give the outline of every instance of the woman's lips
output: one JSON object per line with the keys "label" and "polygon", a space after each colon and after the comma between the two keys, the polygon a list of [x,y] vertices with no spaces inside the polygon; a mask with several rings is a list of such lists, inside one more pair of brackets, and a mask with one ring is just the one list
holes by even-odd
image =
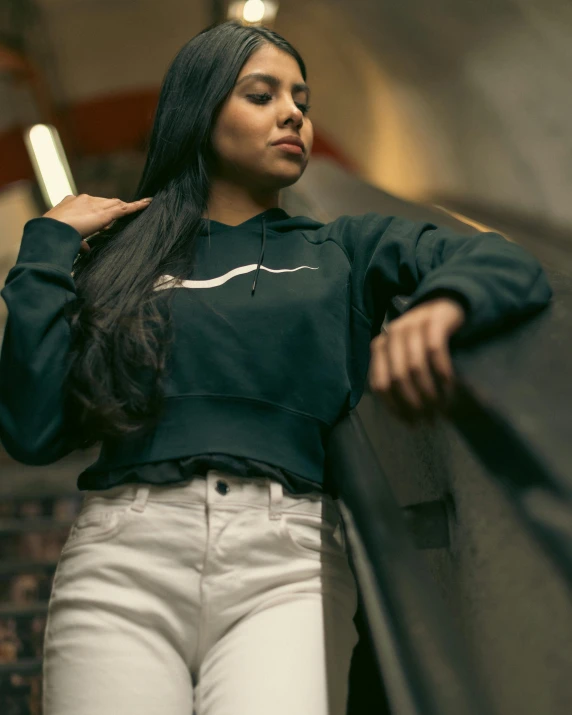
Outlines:
{"label": "woman's lips", "polygon": [[299,155],[303,154],[303,150],[300,146],[293,144],[283,143],[273,145],[278,148],[293,154],[299,154]]}

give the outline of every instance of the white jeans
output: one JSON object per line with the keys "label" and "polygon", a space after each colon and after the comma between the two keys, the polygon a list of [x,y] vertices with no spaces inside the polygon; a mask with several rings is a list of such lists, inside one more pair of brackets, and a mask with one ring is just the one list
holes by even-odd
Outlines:
{"label": "white jeans", "polygon": [[300,497],[284,492],[280,483],[265,478],[243,479],[211,469],[206,476],[171,485],[127,484],[103,491],[86,491],[82,507],[61,553],[50,598],[45,636],[43,676],[43,715],[221,715],[345,715],[351,655],[359,638],[353,620],[357,607],[357,587],[348,560],[344,530],[336,501],[317,492]]}

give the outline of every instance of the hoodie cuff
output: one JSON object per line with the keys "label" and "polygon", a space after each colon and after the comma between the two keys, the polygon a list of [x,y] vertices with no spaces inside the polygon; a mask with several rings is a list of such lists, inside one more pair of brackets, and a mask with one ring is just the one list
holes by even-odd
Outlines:
{"label": "hoodie cuff", "polygon": [[483,287],[476,284],[473,280],[467,279],[463,276],[449,276],[435,276],[433,285],[427,285],[431,281],[425,280],[426,285],[422,287],[412,295],[409,309],[439,295],[449,297],[457,301],[465,309],[465,321],[456,333],[457,338],[464,338],[470,336],[492,321],[494,317],[491,313],[490,302]]}
{"label": "hoodie cuff", "polygon": [[466,295],[455,289],[441,288],[435,288],[412,301],[407,310],[409,310],[431,300],[443,297],[451,299],[458,303],[464,310],[466,322],[468,321],[471,311],[471,304]]}
{"label": "hoodie cuff", "polygon": [[26,222],[24,229],[16,264],[27,263],[40,263],[53,265],[68,273],[71,273],[75,259],[80,250],[82,236],[77,230],[67,223],[48,217],[37,217]]}

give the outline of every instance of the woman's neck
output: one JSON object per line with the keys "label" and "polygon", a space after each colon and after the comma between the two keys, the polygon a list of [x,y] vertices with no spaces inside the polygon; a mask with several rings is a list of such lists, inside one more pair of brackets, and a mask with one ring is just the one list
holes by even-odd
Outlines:
{"label": "woman's neck", "polygon": [[229,225],[238,225],[271,208],[279,207],[279,191],[261,196],[256,196],[249,194],[245,194],[244,189],[227,185],[218,185],[211,188],[211,193],[208,204],[208,210],[203,213],[203,217]]}

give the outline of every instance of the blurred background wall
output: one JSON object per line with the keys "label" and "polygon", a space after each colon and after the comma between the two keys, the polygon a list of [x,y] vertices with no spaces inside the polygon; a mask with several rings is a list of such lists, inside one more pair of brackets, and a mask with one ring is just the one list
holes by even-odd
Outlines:
{"label": "blurred background wall", "polygon": [[[330,153],[373,184],[405,198],[442,204],[483,219],[502,217],[567,232],[572,216],[568,195],[571,186],[572,96],[569,86],[572,70],[572,4],[567,0],[432,0],[385,0],[287,0],[280,3],[273,27],[295,44],[305,58],[314,95],[311,115],[319,135],[315,151]],[[130,188],[139,169],[142,147],[151,121],[159,85],[170,60],[187,40],[212,21],[214,7],[224,5],[207,0],[57,0],[1,0],[0,36],[5,48],[0,83],[0,190],[17,179],[31,179],[31,170],[21,138],[21,128],[53,113],[58,117],[80,191]],[[8,71],[7,47],[33,64],[34,79]]]}

